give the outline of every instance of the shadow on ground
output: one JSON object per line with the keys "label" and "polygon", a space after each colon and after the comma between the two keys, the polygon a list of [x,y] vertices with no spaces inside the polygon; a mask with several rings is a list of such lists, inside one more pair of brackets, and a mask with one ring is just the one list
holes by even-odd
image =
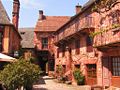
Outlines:
{"label": "shadow on ground", "polygon": [[42,77],[38,78],[40,79],[34,84],[46,84],[44,78]]}
{"label": "shadow on ground", "polygon": [[38,81],[34,84],[33,89],[34,90],[49,90],[46,88],[40,86],[42,85],[46,85],[46,82],[44,81],[49,80],[53,80],[54,78],[46,76],[41,76]]}

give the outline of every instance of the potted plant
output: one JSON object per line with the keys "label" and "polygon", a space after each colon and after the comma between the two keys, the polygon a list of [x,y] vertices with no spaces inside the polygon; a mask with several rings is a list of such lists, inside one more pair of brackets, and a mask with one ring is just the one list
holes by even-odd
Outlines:
{"label": "potted plant", "polygon": [[76,81],[78,86],[79,85],[84,85],[85,81],[85,77],[84,77],[79,69],[76,69],[73,73],[74,78]]}

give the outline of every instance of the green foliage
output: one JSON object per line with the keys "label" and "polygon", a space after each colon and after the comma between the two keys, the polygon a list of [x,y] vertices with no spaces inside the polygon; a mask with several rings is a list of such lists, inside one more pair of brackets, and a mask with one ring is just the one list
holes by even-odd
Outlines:
{"label": "green foliage", "polygon": [[20,87],[22,86],[27,87],[32,86],[34,82],[38,79],[41,72],[40,73],[40,69],[37,65],[30,63],[30,62],[23,59],[21,59],[17,61],[7,65],[7,67],[6,65],[3,71],[0,71],[0,80],[7,88],[7,90],[15,90],[15,89]]}
{"label": "green foliage", "polygon": [[23,56],[25,50],[24,49],[23,50],[21,46],[18,52],[19,52],[19,57]]}
{"label": "green foliage", "polygon": [[85,78],[82,74],[79,69],[76,69],[73,73],[74,78],[77,82],[78,85],[83,85],[85,81]]}
{"label": "green foliage", "polygon": [[112,24],[112,28],[103,28],[99,31],[91,32],[89,36],[92,38],[94,38],[96,35],[101,34],[106,31],[111,30],[109,29],[114,29],[120,27],[120,24]]}
{"label": "green foliage", "polygon": [[89,36],[92,38],[94,38],[96,35],[101,34],[104,32],[110,30],[108,29],[103,28],[99,31],[91,32]]}
{"label": "green foliage", "polygon": [[120,27],[120,24],[112,24],[112,29],[114,29]]}
{"label": "green foliage", "polygon": [[63,68],[62,65],[58,65],[56,68],[56,73],[60,75],[58,76],[62,76],[63,72]]}
{"label": "green foliage", "polygon": [[29,60],[31,63],[35,63],[39,60],[35,57],[30,57]]}

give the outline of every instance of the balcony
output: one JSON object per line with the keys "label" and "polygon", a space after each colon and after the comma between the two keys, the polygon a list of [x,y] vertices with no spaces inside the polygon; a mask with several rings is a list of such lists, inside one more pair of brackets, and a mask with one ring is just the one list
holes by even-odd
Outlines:
{"label": "balcony", "polygon": [[81,33],[82,32],[86,32],[87,31],[88,33],[88,29],[94,29],[95,23],[94,22],[94,18],[92,17],[85,17],[83,18],[74,20],[74,21],[69,23],[69,24],[64,27],[66,28],[63,28],[57,33],[55,37],[55,41],[53,42],[58,43],[60,41],[64,41],[64,39],[68,39],[67,40],[71,38],[71,37],[75,37],[73,36],[75,35],[79,36]]}
{"label": "balcony", "polygon": [[110,29],[108,30],[95,36],[94,39],[94,47],[101,48],[107,48],[114,47],[112,48],[119,47],[120,47],[120,27],[116,27],[118,28]]}

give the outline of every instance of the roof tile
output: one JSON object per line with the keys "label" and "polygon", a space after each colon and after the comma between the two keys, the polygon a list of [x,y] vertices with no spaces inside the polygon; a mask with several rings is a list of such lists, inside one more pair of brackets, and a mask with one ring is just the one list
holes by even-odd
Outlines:
{"label": "roof tile", "polygon": [[19,32],[22,38],[21,44],[22,46],[22,48],[34,48],[34,28],[19,28]]}
{"label": "roof tile", "polygon": [[0,24],[11,24],[10,21],[10,20],[6,11],[1,1],[1,0],[0,1]]}
{"label": "roof tile", "polygon": [[35,30],[36,31],[55,31],[61,26],[65,24],[70,18],[69,16],[45,16],[45,19],[43,20],[38,20]]}

